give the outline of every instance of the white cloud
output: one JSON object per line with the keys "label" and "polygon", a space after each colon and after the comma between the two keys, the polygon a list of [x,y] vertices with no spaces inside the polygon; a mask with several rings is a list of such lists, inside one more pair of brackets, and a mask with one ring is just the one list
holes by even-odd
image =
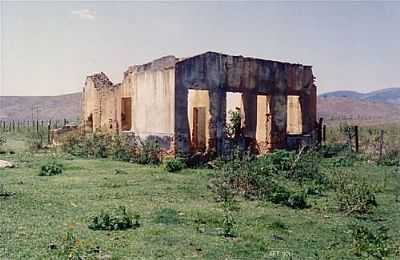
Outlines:
{"label": "white cloud", "polygon": [[82,19],[90,20],[94,20],[96,15],[95,11],[94,11],[87,9],[79,9],[81,10],[77,10],[70,12],[74,15],[75,15],[79,16]]}

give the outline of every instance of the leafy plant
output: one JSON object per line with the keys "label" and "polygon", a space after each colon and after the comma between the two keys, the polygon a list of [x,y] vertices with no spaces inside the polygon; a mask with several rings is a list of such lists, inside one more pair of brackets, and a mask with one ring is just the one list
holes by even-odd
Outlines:
{"label": "leafy plant", "polygon": [[347,214],[365,214],[370,212],[373,208],[377,206],[376,198],[374,193],[372,187],[369,186],[365,180],[355,180],[351,178],[347,178],[344,182],[343,180],[338,183],[336,189],[336,198],[338,205],[339,210],[344,212]]}
{"label": "leafy plant", "polygon": [[220,193],[222,199],[223,217],[223,236],[226,237],[236,237],[237,230],[236,221],[234,217],[234,211],[238,210],[238,208],[236,204],[236,200],[235,200],[233,191],[227,186],[223,185],[219,187],[219,195]]}
{"label": "leafy plant", "polygon": [[185,168],[185,161],[184,163],[183,159],[177,158],[173,159],[170,159],[165,161],[165,169],[169,172],[177,172]]}
{"label": "leafy plant", "polygon": [[89,244],[85,241],[79,238],[72,230],[68,230],[62,239],[59,246],[57,244],[53,243],[50,244],[49,247],[50,250],[57,250],[58,256],[62,259],[80,260],[85,259],[102,259],[100,248],[98,246],[91,248]]}
{"label": "leafy plant", "polygon": [[58,175],[62,174],[64,170],[64,166],[60,163],[55,160],[56,159],[51,159],[42,165],[40,168],[39,176],[51,176]]}
{"label": "leafy plant", "polygon": [[351,225],[352,237],[352,249],[353,253],[357,256],[364,257],[373,257],[377,259],[386,259],[386,257],[390,255],[391,251],[391,247],[388,234],[387,233],[388,229],[384,226],[381,226],[374,230],[367,227],[368,226],[357,224]]}
{"label": "leafy plant", "polygon": [[107,230],[111,231],[116,230],[135,229],[140,227],[139,218],[141,217],[138,215],[133,216],[128,213],[125,207],[121,206],[120,207],[110,212],[101,212],[100,215],[92,217],[88,226],[91,230]]}
{"label": "leafy plant", "polygon": [[156,142],[152,140],[147,139],[143,141],[139,139],[140,144],[139,145],[136,149],[136,150],[132,159],[130,160],[133,162],[141,164],[160,164],[161,160],[161,150],[160,145]]}
{"label": "leafy plant", "polygon": [[229,138],[236,139],[240,137],[242,133],[241,126],[241,112],[239,107],[236,107],[235,110],[232,110],[228,111],[228,113],[229,119],[225,129],[226,133],[226,134]]}
{"label": "leafy plant", "polygon": [[308,205],[306,201],[306,196],[304,193],[300,192],[296,193],[291,194],[287,200],[286,205],[291,208],[299,209],[303,209],[308,207]]}
{"label": "leafy plant", "polygon": [[111,149],[110,154],[111,152],[112,157],[114,160],[125,161],[130,161],[132,157],[133,152],[133,148],[135,145],[130,144],[129,139],[127,136],[123,136],[117,134],[112,136]]}

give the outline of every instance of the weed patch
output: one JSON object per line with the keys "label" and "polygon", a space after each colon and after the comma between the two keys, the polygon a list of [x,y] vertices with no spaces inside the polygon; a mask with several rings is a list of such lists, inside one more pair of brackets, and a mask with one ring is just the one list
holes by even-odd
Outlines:
{"label": "weed patch", "polygon": [[106,230],[113,231],[118,230],[135,229],[140,227],[139,218],[141,217],[138,215],[133,216],[127,212],[126,208],[122,206],[110,212],[101,212],[100,215],[92,217],[88,226],[91,230]]}
{"label": "weed patch", "polygon": [[64,170],[64,166],[60,163],[55,160],[56,159],[51,159],[43,164],[40,168],[39,176],[51,176],[58,175],[62,174]]}

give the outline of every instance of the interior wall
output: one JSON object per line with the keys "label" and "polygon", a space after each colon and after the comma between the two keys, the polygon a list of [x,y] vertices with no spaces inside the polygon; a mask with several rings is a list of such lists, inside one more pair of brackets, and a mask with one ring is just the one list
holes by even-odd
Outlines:
{"label": "interior wall", "polygon": [[193,147],[193,111],[195,107],[204,107],[206,111],[206,129],[205,133],[206,139],[206,148],[208,148],[209,130],[210,110],[210,101],[209,94],[208,90],[197,90],[189,89],[188,92],[188,112],[187,110],[188,116],[189,127],[190,139]]}
{"label": "interior wall", "polygon": [[287,112],[288,110],[287,121],[287,130],[289,134],[301,134],[302,132],[302,113],[300,103],[299,96],[288,96],[288,107]]}

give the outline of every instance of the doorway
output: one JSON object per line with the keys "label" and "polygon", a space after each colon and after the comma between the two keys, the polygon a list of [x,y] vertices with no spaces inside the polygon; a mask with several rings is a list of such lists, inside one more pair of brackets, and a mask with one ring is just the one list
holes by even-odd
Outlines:
{"label": "doorway", "polygon": [[126,97],[121,99],[121,130],[123,131],[127,131],[131,130],[132,126],[132,104],[131,97]]}

